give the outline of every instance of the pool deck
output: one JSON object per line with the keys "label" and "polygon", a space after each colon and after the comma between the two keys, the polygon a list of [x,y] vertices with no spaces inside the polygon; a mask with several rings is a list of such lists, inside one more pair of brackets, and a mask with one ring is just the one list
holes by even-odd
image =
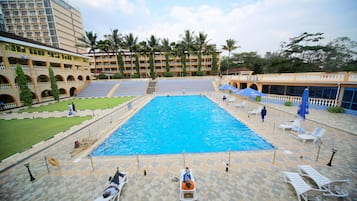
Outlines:
{"label": "pool deck", "polygon": [[[357,117],[344,114],[334,114],[319,110],[310,109],[310,113],[302,124],[308,130],[312,130],[318,126],[324,127],[326,132],[322,139],[319,155],[317,145],[310,142],[303,143],[297,139],[295,134],[278,128],[280,123],[294,119],[298,107],[289,107],[278,105],[266,104],[268,112],[265,123],[260,121],[260,116],[248,116],[248,111],[257,107],[258,103],[250,102],[246,108],[235,108],[234,105],[242,100],[237,99],[234,103],[227,104],[221,100],[221,93],[209,97],[215,102],[275,146],[277,150],[265,151],[228,152],[221,153],[189,154],[149,156],[99,157],[87,158],[86,152],[71,158],[69,147],[73,145],[72,139],[66,139],[31,157],[26,162],[30,162],[30,168],[36,180],[31,183],[28,171],[22,163],[3,171],[0,175],[0,200],[93,200],[100,195],[102,191],[108,183],[108,177],[113,175],[117,166],[123,171],[129,172],[129,181],[123,189],[120,197],[121,201],[164,201],[179,200],[179,183],[173,179],[179,176],[179,170],[187,166],[194,170],[199,201],[203,201],[278,200],[297,200],[296,193],[291,186],[283,181],[283,171],[297,171],[298,164],[309,164],[330,179],[349,179],[348,187],[350,195],[344,200],[357,200]],[[46,166],[44,162],[44,156],[52,156],[59,160],[60,167]],[[326,165],[330,159],[333,147],[338,150],[333,159],[331,167]],[[63,113],[43,113],[41,117],[63,116]],[[12,114],[1,113],[0,119],[13,118]],[[107,111],[96,111],[96,116],[105,115]],[[225,171],[225,162],[230,162],[229,171]],[[5,162],[0,163],[0,170],[4,167]],[[15,114],[16,118],[24,118],[19,114]],[[32,151],[38,149],[38,146],[33,146]],[[338,200],[335,198],[326,198],[326,200]],[[142,174],[146,169],[147,175]]]}

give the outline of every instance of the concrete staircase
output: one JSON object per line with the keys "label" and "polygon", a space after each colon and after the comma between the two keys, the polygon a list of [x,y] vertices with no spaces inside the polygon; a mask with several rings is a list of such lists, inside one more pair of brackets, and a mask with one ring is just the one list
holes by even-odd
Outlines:
{"label": "concrete staircase", "polygon": [[157,81],[152,80],[154,81],[149,81],[148,88],[147,87],[147,92],[145,93],[149,94],[153,94],[156,90]]}

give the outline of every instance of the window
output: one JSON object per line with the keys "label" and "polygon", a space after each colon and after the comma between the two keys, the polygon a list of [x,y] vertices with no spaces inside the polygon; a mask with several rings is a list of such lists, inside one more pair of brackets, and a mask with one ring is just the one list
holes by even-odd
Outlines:
{"label": "window", "polygon": [[37,30],[38,28],[39,30],[39,25],[35,24],[34,26],[33,24],[33,28]]}
{"label": "window", "polygon": [[6,19],[6,23],[11,23],[13,21],[10,19]]}
{"label": "window", "polygon": [[20,23],[20,19],[19,18],[15,18],[15,22],[18,23]]}
{"label": "window", "polygon": [[27,32],[27,36],[32,36],[32,32]]}
{"label": "window", "polygon": [[24,3],[20,3],[20,8],[24,9],[25,7],[26,9],[26,5]]}
{"label": "window", "polygon": [[21,15],[24,16],[28,15],[27,14],[27,11],[21,11]]}
{"label": "window", "polygon": [[17,11],[13,11],[13,15],[16,16],[20,15],[19,14],[19,12]]}
{"label": "window", "polygon": [[30,15],[32,16],[36,16],[36,11],[34,10],[30,10]]}
{"label": "window", "polygon": [[19,31],[20,29],[21,31],[22,27],[21,25],[17,25],[16,27]]}
{"label": "window", "polygon": [[29,3],[28,6],[30,8],[34,8],[34,3]]}
{"label": "window", "polygon": [[23,22],[28,23],[29,21],[29,19],[27,18],[23,18]]}
{"label": "window", "polygon": [[28,30],[31,28],[30,25],[25,25],[25,29]]}
{"label": "window", "polygon": [[31,18],[31,20],[33,23],[37,23],[37,18]]}
{"label": "window", "polygon": [[11,4],[11,8],[14,8],[12,9],[17,8],[17,5],[15,4]]}

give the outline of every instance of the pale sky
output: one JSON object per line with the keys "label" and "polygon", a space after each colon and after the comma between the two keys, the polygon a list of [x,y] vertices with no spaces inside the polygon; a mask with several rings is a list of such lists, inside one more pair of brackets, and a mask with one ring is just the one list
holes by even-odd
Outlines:
{"label": "pale sky", "polygon": [[187,28],[197,34],[202,31],[207,34],[211,44],[216,44],[218,49],[221,49],[227,39],[231,38],[237,41],[240,48],[233,51],[235,53],[254,51],[263,56],[269,51],[279,51],[281,42],[288,42],[290,37],[295,37],[304,32],[312,33],[323,32],[325,39],[321,42],[324,44],[338,37],[346,36],[357,42],[357,0],[176,0],[67,0],[68,3],[78,9],[81,13],[85,31],[92,31],[98,35],[99,39],[104,39],[103,34],[110,34],[112,30],[117,29],[123,34],[133,33],[140,41],[147,40],[152,34],[160,38],[168,38],[172,41],[178,41]]}

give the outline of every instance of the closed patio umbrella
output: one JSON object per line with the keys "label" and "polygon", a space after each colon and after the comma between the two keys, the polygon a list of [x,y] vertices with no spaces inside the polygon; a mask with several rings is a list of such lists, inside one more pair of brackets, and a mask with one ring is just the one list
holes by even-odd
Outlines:
{"label": "closed patio umbrella", "polygon": [[309,92],[308,88],[305,88],[303,93],[301,102],[299,106],[299,108],[297,114],[303,119],[305,119],[306,115],[309,114]]}

